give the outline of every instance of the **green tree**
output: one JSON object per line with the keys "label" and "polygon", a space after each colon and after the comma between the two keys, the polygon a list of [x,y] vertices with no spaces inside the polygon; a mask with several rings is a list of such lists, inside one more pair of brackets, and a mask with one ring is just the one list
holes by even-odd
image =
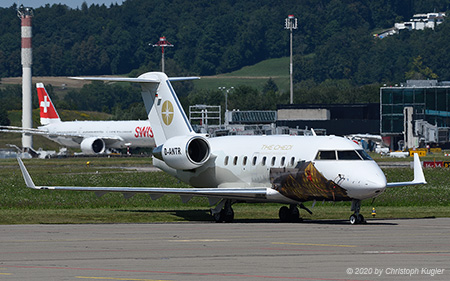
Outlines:
{"label": "green tree", "polygon": [[276,92],[278,91],[278,87],[275,82],[272,78],[269,78],[265,84],[264,85],[262,91],[263,94],[265,94],[269,92]]}
{"label": "green tree", "polygon": [[5,106],[0,106],[0,125],[9,126],[10,124],[10,120],[9,120],[7,112],[5,108],[3,107]]}
{"label": "green tree", "polygon": [[430,68],[424,65],[422,57],[420,55],[416,57],[415,57],[411,63],[410,65],[410,69],[409,71],[405,73],[405,78],[408,79],[420,80],[423,79],[437,79],[438,77]]}

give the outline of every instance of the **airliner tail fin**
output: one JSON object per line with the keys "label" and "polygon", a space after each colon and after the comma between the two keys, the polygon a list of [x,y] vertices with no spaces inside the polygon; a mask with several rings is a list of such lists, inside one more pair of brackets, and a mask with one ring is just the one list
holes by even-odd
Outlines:
{"label": "airliner tail fin", "polygon": [[36,86],[39,100],[40,112],[40,119],[41,125],[46,125],[51,123],[62,122],[45,88],[43,83],[37,83]]}

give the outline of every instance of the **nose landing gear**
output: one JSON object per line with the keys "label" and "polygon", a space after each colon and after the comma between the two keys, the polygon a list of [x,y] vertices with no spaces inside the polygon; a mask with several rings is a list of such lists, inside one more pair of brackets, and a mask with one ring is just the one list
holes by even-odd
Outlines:
{"label": "nose landing gear", "polygon": [[361,213],[360,215],[361,200],[355,199],[353,199],[352,202],[351,211],[354,211],[354,214],[351,215],[349,219],[350,223],[353,224],[362,224],[367,223],[365,219]]}

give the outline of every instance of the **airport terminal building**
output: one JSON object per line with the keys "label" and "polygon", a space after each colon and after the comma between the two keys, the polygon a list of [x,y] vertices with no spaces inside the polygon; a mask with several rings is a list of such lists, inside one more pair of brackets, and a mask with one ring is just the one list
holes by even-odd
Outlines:
{"label": "airport terminal building", "polygon": [[391,87],[384,87],[380,88],[380,110],[381,114],[380,131],[382,138],[393,150],[423,146],[427,144],[444,147],[448,146],[449,140],[450,116],[450,82],[439,82],[436,80],[408,80],[406,85]]}
{"label": "airport terminal building", "polygon": [[289,104],[277,105],[277,112],[278,118],[276,122],[276,126],[284,126],[292,128],[306,128],[323,129],[329,135],[371,134],[379,135],[380,125],[380,108],[378,103],[370,103],[368,104]]}

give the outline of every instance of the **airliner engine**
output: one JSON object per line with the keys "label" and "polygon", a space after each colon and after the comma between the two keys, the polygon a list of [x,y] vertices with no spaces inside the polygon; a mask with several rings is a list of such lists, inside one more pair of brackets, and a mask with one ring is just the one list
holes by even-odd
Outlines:
{"label": "airliner engine", "polygon": [[102,138],[91,137],[89,138],[83,139],[83,140],[80,145],[82,152],[88,154],[97,154],[104,153],[105,151],[105,143]]}
{"label": "airliner engine", "polygon": [[175,169],[189,170],[197,168],[203,165],[210,158],[210,145],[206,138],[199,136],[178,136],[167,140],[164,144],[157,147],[153,150],[153,156],[160,160],[164,161],[169,166]]}

